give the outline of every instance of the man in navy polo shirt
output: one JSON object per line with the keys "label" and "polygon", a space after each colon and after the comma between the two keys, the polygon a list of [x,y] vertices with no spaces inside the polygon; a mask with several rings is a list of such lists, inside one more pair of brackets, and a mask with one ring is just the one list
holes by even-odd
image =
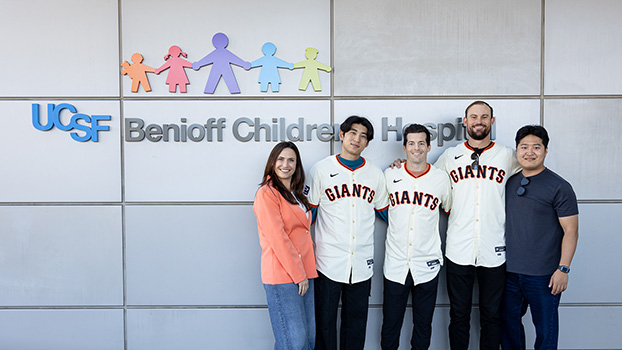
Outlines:
{"label": "man in navy polo shirt", "polygon": [[502,345],[504,350],[525,349],[525,335],[521,319],[529,306],[536,331],[535,349],[557,349],[558,337],[558,310],[561,294],[567,288],[570,265],[576,248],[578,237],[578,208],[575,194],[570,184],[558,175],[544,166],[544,161],[548,151],[549,134],[541,125],[528,125],[519,129],[516,135],[516,155],[523,170],[506,181],[506,253],[507,271],[502,314]]}

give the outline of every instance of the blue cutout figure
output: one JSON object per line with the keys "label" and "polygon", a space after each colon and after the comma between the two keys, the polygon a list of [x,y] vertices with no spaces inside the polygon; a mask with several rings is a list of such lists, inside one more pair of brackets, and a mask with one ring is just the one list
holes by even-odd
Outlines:
{"label": "blue cutout figure", "polygon": [[281,83],[280,76],[278,72],[278,68],[287,68],[291,70],[294,68],[294,64],[286,62],[278,58],[274,57],[276,51],[276,47],[272,42],[267,42],[262,47],[262,51],[265,55],[251,63],[251,68],[262,67],[258,81],[260,84],[262,92],[267,92],[269,83],[271,86],[272,92],[278,92]]}
{"label": "blue cutout figure", "polygon": [[224,79],[230,93],[235,94],[240,93],[239,87],[235,78],[231,65],[232,64],[242,67],[246,70],[250,70],[251,63],[244,61],[226,49],[229,43],[228,37],[223,33],[216,33],[211,40],[216,49],[200,60],[192,64],[192,69],[197,70],[206,65],[213,64],[204,92],[206,93],[213,94],[221,77]]}

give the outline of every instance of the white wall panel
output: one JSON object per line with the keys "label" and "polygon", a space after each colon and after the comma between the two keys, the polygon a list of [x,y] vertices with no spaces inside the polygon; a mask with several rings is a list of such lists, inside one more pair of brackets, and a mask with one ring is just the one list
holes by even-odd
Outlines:
{"label": "white wall panel", "polygon": [[128,350],[159,350],[182,349],[269,349],[274,347],[274,339],[267,309],[245,309],[241,308],[236,310],[201,309],[128,310],[127,325]]}
{"label": "white wall panel", "polygon": [[261,253],[254,214],[250,205],[223,206],[126,206],[127,301],[129,305],[265,305],[266,301],[260,274],[260,257]]}
{"label": "white wall panel", "polygon": [[[404,159],[403,143],[396,138],[402,131],[397,132],[393,131],[388,133],[388,141],[382,142],[382,118],[387,117],[388,126],[396,126],[397,117],[402,117],[402,128],[411,123],[418,123],[422,124],[431,123],[435,126],[434,132],[438,132],[439,124],[453,124],[442,127],[446,139],[461,128],[456,125],[456,119],[460,117],[460,123],[464,115],[464,110],[474,100],[346,100],[335,101],[335,122],[340,123],[352,114],[366,117],[374,124],[374,138],[369,144],[368,148],[361,155],[383,169],[394,160],[399,157]],[[514,149],[515,145],[514,139],[516,131],[525,124],[539,124],[539,100],[488,100],[487,102],[493,107],[495,120],[495,142],[505,145]],[[439,147],[438,139],[431,141],[432,149],[427,157],[432,164],[446,148],[457,145],[465,140],[462,135],[459,141],[455,135],[451,140],[442,142],[443,147]],[[339,153],[341,149],[341,143],[336,143],[335,152]]]}
{"label": "white wall panel", "polygon": [[[195,63],[214,50],[212,39],[214,34],[221,32],[228,36],[229,42],[227,49],[245,61],[251,62],[263,56],[262,47],[266,42],[273,42],[277,48],[275,57],[291,63],[305,61],[305,49],[310,46],[319,50],[317,61],[332,67],[330,48],[330,0],[313,1],[313,6],[302,0],[253,1],[247,0],[230,2],[224,1],[198,1],[186,0],[176,1],[173,5],[162,3],[157,5],[147,0],[122,1],[123,21],[123,60],[130,60],[133,53],[141,53],[144,57],[144,64],[156,68],[165,63],[164,58],[171,45],[178,45],[188,56],[187,61]],[[282,85],[279,93],[261,92],[258,82],[260,68],[254,68],[249,71],[235,65],[233,70],[243,96],[330,96],[330,73],[319,71],[322,92],[316,92],[310,87],[305,92],[298,90],[304,69],[279,69]],[[153,91],[147,93],[141,88],[138,93],[130,93],[131,83],[130,77],[123,77],[123,96],[212,96],[203,92],[212,66],[206,66],[197,71],[187,67],[186,72],[190,83],[187,93],[169,93],[166,82],[168,70],[157,75],[149,73],[148,77]],[[231,95],[222,79],[213,95],[226,97]]]}
{"label": "white wall panel", "polygon": [[[204,125],[209,118],[226,119],[222,142],[217,142],[217,130],[213,129],[213,141],[185,142],[153,142],[146,139],[139,142],[125,142],[126,200],[131,201],[247,201],[252,200],[263,175],[264,168],[270,152],[279,141],[267,142],[265,132],[261,131],[260,141],[243,142],[236,139],[233,133],[235,121],[243,117],[253,120],[260,117],[260,123],[273,127],[273,119],[285,118],[286,125],[297,124],[300,118],[304,118],[304,124],[317,124],[330,123],[330,101],[156,101],[145,102],[129,101],[124,103],[124,118],[143,118],[146,127],[150,124],[182,124],[181,118],[187,118],[187,126],[195,123]],[[297,142],[306,171],[317,161],[329,154],[329,142],[319,142],[315,130],[311,141]],[[255,129],[243,123],[238,129],[243,138]],[[276,137],[280,140],[280,129]],[[292,136],[298,135],[294,129]]]}
{"label": "white wall panel", "polygon": [[[10,126],[10,132],[6,132],[0,139],[0,148],[6,151],[0,152],[0,160],[3,169],[0,173],[0,202],[58,202],[62,201],[85,202],[113,202],[121,200],[121,169],[119,109],[119,102],[109,101],[25,101],[17,102],[1,101],[0,121]],[[71,136],[76,130],[62,131],[55,127],[48,131],[40,131],[33,126],[32,105],[38,103],[40,110],[40,124],[48,124],[48,103],[60,106],[63,102],[71,105],[80,113],[90,115],[111,115],[111,120],[98,122],[102,126],[108,126],[110,131],[98,131],[99,142],[88,141],[84,142],[75,141]],[[60,114],[61,123],[68,126],[74,113],[64,109]],[[76,131],[80,136],[84,136],[83,131]],[[84,125],[91,125],[80,121]]]}
{"label": "white wall panel", "polygon": [[622,163],[618,161],[622,156],[622,149],[619,144],[619,126],[622,113],[622,99],[574,99],[570,100],[555,99],[545,100],[544,111],[544,126],[548,129],[550,140],[548,153],[545,164],[571,183],[579,199],[622,199],[622,187],[619,183],[619,175],[622,171]]}
{"label": "white wall panel", "polygon": [[0,348],[15,350],[124,350],[123,315],[123,310],[0,310]]}
{"label": "white wall panel", "polygon": [[[559,349],[579,349],[583,350],[592,349],[622,349],[622,337],[619,332],[622,326],[622,307],[618,306],[562,306],[559,310]],[[523,318],[523,324],[525,328],[526,336],[526,349],[534,349],[535,339],[535,329],[531,320],[531,314],[529,310]]]}
{"label": "white wall panel", "polygon": [[0,276],[1,306],[97,305],[119,305],[123,303],[123,285],[121,223],[121,209],[117,207],[22,206],[16,207],[2,206],[0,210],[0,233],[2,231],[0,249]]}
{"label": "white wall panel", "polygon": [[539,94],[541,1],[535,0],[515,2],[487,0],[451,1],[365,1],[348,0],[335,2],[335,96],[418,95],[480,95]]}
{"label": "white wall panel", "polygon": [[[622,217],[622,203],[600,204],[585,203],[579,205],[579,241],[572,264],[572,269],[569,279],[569,285],[567,291],[563,294],[561,303],[622,303],[622,281],[618,278],[610,278],[618,274],[617,267],[622,264],[622,258],[618,251],[622,245],[622,235],[620,235],[620,224],[614,219]],[[594,292],[594,287],[598,285],[598,293]],[[607,259],[604,264],[601,257]]]}
{"label": "white wall panel", "polygon": [[619,34],[622,30],[622,23],[619,18],[622,13],[622,3],[615,0],[596,0],[587,2],[579,0],[546,0],[545,27],[545,94],[553,95],[574,94],[584,95],[607,94],[622,94],[622,38]]}
{"label": "white wall panel", "polygon": [[4,33],[0,38],[3,55],[0,70],[0,96],[119,96],[118,29],[117,12],[118,4],[117,0],[48,0],[18,1],[2,0],[0,4],[0,32]]}
{"label": "white wall panel", "polygon": [[[273,338],[267,309],[238,309],[234,310],[194,309],[166,309],[162,310],[128,310],[128,350],[184,348],[225,348],[236,349],[255,348],[260,349],[273,347]],[[622,344],[622,338],[609,336],[617,333],[621,319],[619,307],[606,308],[600,307],[561,307],[560,312],[560,349],[618,349]],[[447,327],[449,320],[448,307],[440,307],[435,310],[430,350],[443,350],[448,348]],[[380,342],[380,331],[382,323],[382,309],[374,308],[369,310],[369,318],[366,337],[366,349],[378,349]],[[408,349],[412,327],[411,310],[407,310],[400,340],[400,349]],[[528,312],[524,319],[528,349],[533,349],[535,334]],[[478,326],[479,319],[474,311],[471,324],[470,347],[476,349],[479,343],[479,335],[474,331]],[[244,329],[248,332],[246,336],[240,338],[240,329]],[[585,327],[578,319],[586,320],[589,326]]]}

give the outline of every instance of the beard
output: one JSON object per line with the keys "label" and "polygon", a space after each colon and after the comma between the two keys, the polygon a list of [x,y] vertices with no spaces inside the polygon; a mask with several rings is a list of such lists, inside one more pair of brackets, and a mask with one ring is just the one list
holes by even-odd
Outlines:
{"label": "beard", "polygon": [[478,133],[474,132],[472,128],[467,129],[467,131],[470,138],[476,140],[484,140],[490,133],[490,128],[486,128],[482,131]]}

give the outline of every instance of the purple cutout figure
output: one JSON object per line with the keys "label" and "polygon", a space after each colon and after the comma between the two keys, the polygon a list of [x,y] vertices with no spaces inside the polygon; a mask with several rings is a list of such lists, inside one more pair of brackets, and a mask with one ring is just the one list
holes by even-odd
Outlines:
{"label": "purple cutout figure", "polygon": [[231,65],[232,64],[242,67],[246,70],[249,70],[251,66],[250,62],[244,61],[225,48],[228,46],[229,41],[228,37],[223,33],[216,33],[211,40],[216,49],[200,60],[192,64],[192,69],[197,70],[206,65],[213,64],[204,92],[205,93],[213,94],[221,77],[223,78],[231,94],[240,93],[239,87],[235,78]]}

